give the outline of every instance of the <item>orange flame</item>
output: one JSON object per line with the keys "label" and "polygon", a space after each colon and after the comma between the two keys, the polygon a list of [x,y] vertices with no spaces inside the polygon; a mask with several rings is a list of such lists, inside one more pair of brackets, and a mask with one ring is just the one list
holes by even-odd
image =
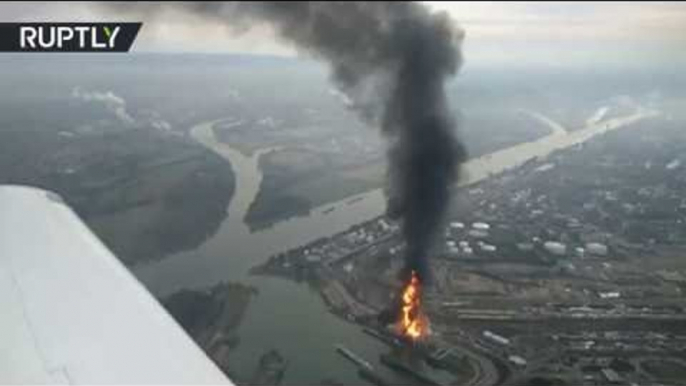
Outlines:
{"label": "orange flame", "polygon": [[421,290],[419,278],[413,270],[409,282],[404,289],[402,295],[402,317],[399,323],[400,332],[413,340],[417,340],[426,334],[428,327],[428,321],[421,311],[420,290]]}

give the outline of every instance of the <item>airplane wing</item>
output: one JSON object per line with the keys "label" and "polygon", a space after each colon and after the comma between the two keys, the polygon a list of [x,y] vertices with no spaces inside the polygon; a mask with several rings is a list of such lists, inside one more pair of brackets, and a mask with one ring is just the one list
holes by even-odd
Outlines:
{"label": "airplane wing", "polygon": [[80,220],[58,195],[40,189],[18,186],[0,186],[0,384],[52,383],[77,384],[89,383],[142,384],[162,383],[169,384],[231,384],[231,382],[191,339],[156,300]]}

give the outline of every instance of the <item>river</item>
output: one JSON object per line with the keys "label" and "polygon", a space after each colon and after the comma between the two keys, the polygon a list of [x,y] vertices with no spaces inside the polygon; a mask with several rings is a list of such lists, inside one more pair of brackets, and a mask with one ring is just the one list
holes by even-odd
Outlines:
{"label": "river", "polygon": [[[377,217],[385,212],[385,201],[381,190],[375,190],[316,208],[307,216],[293,218],[276,224],[272,227],[252,233],[242,220],[258,191],[262,177],[258,165],[259,156],[273,149],[264,149],[250,156],[246,156],[215,138],[212,126],[216,121],[199,123],[190,130],[194,139],[230,161],[236,178],[236,191],[227,209],[228,216],[216,233],[195,250],[174,254],[160,261],[134,267],[134,274],[157,296],[164,296],[184,288],[205,288],[223,281],[238,281],[255,286],[260,291],[250,305],[239,328],[240,344],[231,354],[232,367],[242,380],[249,377],[263,352],[277,348],[289,362],[283,384],[315,384],[328,377],[347,384],[360,384],[355,367],[334,353],[333,344],[341,342],[377,366],[378,355],[386,351],[385,345],[361,332],[359,328],[331,314],[317,293],[307,286],[282,279],[249,276],[248,269],[265,261],[272,255],[345,230],[351,226]],[[465,171],[462,185],[471,184],[537,157],[544,157],[553,151],[581,143],[599,134],[624,127],[639,120],[658,115],[656,111],[640,109],[632,115],[604,120],[572,132],[553,129],[552,133],[535,141],[524,143],[471,160],[463,165]],[[562,127],[551,120],[555,127]]]}

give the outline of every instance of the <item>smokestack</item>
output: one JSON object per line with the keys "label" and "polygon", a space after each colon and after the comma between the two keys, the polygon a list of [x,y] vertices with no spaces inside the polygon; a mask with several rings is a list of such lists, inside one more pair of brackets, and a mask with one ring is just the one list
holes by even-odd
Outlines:
{"label": "smokestack", "polygon": [[173,8],[232,26],[239,24],[241,28],[254,22],[268,22],[281,37],[303,51],[327,63],[331,67],[332,82],[354,101],[354,107],[365,121],[380,128],[390,144],[388,154],[388,210],[391,217],[401,220],[406,246],[406,274],[414,270],[423,281],[427,274],[426,256],[435,236],[439,233],[448,204],[451,186],[458,178],[459,165],[466,157],[465,149],[456,136],[456,122],[450,114],[446,101],[445,82],[458,71],[461,63],[460,47],[463,35],[446,13],[432,13],[423,4],[402,2],[274,2],[240,3],[195,3],[106,5],[124,12],[135,12],[142,16],[153,16],[164,8]]}

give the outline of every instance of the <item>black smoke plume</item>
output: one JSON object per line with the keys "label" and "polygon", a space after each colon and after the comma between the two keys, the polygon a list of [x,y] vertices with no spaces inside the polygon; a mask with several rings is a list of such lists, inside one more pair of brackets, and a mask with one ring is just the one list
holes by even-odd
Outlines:
{"label": "black smoke plume", "polygon": [[313,2],[201,3],[164,4],[157,3],[110,5],[120,11],[135,12],[140,15],[153,17],[165,8],[173,8],[241,29],[257,23],[266,22],[287,42],[293,43],[297,49],[328,63],[331,69],[333,82],[354,101],[354,107],[369,124],[380,127],[389,143],[388,160],[388,211],[391,216],[401,220],[406,244],[406,273],[414,269],[423,280],[427,276],[426,255],[443,223],[443,217],[449,201],[451,185],[458,179],[459,165],[466,156],[464,147],[456,137],[456,123],[448,109],[445,90],[446,80],[457,73],[461,63],[460,47],[463,35],[446,13],[432,13],[422,4],[402,2]]}

